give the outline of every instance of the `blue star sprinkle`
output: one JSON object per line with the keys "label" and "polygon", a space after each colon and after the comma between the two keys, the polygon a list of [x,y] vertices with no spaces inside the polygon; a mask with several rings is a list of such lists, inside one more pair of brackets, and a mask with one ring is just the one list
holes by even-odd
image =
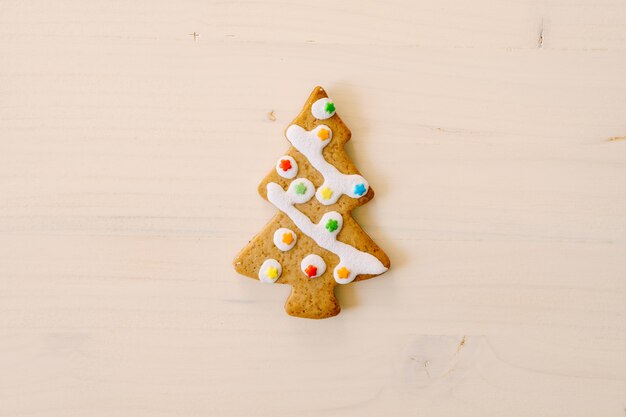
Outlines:
{"label": "blue star sprinkle", "polygon": [[366,193],[366,188],[364,184],[356,184],[354,188],[354,194],[361,196]]}

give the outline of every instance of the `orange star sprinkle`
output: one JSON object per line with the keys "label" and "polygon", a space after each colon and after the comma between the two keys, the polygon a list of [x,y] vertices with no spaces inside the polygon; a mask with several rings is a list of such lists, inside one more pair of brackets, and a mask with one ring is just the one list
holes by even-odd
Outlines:
{"label": "orange star sprinkle", "polygon": [[350,272],[347,268],[343,267],[337,270],[337,276],[342,279],[345,279],[349,277]]}
{"label": "orange star sprinkle", "polygon": [[286,245],[290,245],[293,241],[293,235],[290,233],[284,233],[282,237],[282,242],[286,244]]}
{"label": "orange star sprinkle", "polygon": [[328,139],[330,136],[330,131],[327,129],[320,129],[317,134],[318,138],[323,141],[324,140]]}

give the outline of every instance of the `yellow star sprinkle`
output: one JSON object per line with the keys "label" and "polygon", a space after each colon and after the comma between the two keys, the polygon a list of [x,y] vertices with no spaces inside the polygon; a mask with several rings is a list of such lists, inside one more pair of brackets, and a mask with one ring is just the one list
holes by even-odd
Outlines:
{"label": "yellow star sprinkle", "polygon": [[326,187],[325,187],[320,192],[323,199],[328,200],[330,199],[333,193],[333,191]]}
{"label": "yellow star sprinkle", "polygon": [[343,267],[337,270],[337,276],[342,279],[345,279],[349,277],[350,272],[347,268]]}
{"label": "yellow star sprinkle", "polygon": [[277,268],[273,267],[269,267],[266,272],[267,277],[271,279],[276,279],[278,276],[278,272]]}
{"label": "yellow star sprinkle", "polygon": [[282,242],[286,244],[286,245],[290,245],[293,241],[293,235],[290,233],[284,233],[282,237]]}
{"label": "yellow star sprinkle", "polygon": [[323,141],[324,140],[328,139],[330,136],[330,131],[327,129],[320,129],[317,134],[318,138]]}

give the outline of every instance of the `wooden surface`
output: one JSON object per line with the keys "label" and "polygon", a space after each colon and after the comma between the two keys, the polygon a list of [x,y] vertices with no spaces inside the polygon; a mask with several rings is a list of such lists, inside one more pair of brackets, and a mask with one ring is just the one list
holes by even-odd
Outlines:
{"label": "wooden surface", "polygon": [[[626,406],[626,5],[622,0],[488,1],[285,2],[265,1],[2,1],[0,8],[0,416],[274,416],[625,416]],[[376,192],[376,199],[356,211],[356,218],[391,257],[393,269],[382,277],[338,288],[343,310],[339,317],[319,322],[292,318],[282,312],[289,287],[264,285],[236,274],[229,263],[237,252],[276,212],[256,194],[256,185],[288,145],[282,133],[316,83],[327,88],[354,137],[347,149]]]}

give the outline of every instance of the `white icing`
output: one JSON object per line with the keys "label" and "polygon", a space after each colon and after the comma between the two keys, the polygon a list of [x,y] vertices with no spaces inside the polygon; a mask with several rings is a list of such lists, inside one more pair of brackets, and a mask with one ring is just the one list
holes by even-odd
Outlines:
{"label": "white icing", "polygon": [[[329,212],[324,215],[319,223],[315,224],[304,214],[294,206],[295,201],[292,193],[284,191],[281,186],[275,183],[267,183],[267,199],[291,219],[301,232],[313,239],[319,246],[337,255],[340,259],[340,263],[334,270],[333,275],[338,283],[343,284],[353,281],[357,275],[364,274],[378,275],[388,270],[375,256],[359,250],[354,247],[336,239],[337,234],[341,229],[344,221],[338,222],[338,229],[331,233],[324,227],[329,219],[341,219],[341,214],[337,212]],[[339,278],[337,271],[343,267],[350,271],[346,278]],[[294,180],[290,186],[298,180]]]}
{"label": "white icing", "polygon": [[[293,157],[286,155],[280,158],[279,158],[276,164],[276,170],[279,175],[284,178],[288,179],[292,179],[296,176],[298,171],[298,167],[297,163]],[[288,160],[292,168],[285,170],[281,167],[281,161]]]}
{"label": "white icing", "polygon": [[[274,234],[273,241],[275,245],[279,250],[283,251],[287,251],[291,249],[295,246],[297,238],[296,234],[292,230],[285,228],[278,228]],[[283,240],[284,235],[291,235],[292,239],[290,244],[285,243]]]}
{"label": "white icing", "polygon": [[[332,134],[327,140],[320,140],[317,135],[320,129],[331,129],[324,125],[320,125],[310,131],[308,131],[297,125],[290,125],[286,132],[286,136],[292,145],[306,157],[314,168],[321,173],[324,178],[324,183],[317,189],[316,198],[324,205],[330,205],[336,203],[340,196],[345,194],[353,198],[359,198],[367,193],[369,186],[368,182],[361,176],[356,174],[349,175],[341,173],[335,166],[327,162],[324,157],[322,151],[332,138]],[[325,198],[324,193],[327,189],[331,191],[329,198]]]}
{"label": "white icing", "polygon": [[[260,268],[258,276],[260,281],[266,283],[274,283],[281,276],[282,272],[282,267],[278,261],[274,259],[268,259],[263,262]],[[268,270],[272,267],[277,269],[277,276],[274,278],[270,278],[268,275]]]}
{"label": "white icing", "polygon": [[[324,260],[319,256],[314,254],[311,254],[302,259],[301,266],[302,271],[308,278],[316,278],[324,274],[326,270],[326,264]],[[309,277],[306,270],[310,266],[316,267],[316,273]]]}
{"label": "white icing", "polygon": [[328,98],[322,98],[313,103],[311,107],[311,111],[313,115],[316,119],[324,120],[330,118],[335,114],[335,110],[329,113],[326,110],[326,103],[334,103],[332,99]]}
{"label": "white icing", "polygon": [[[289,193],[291,197],[293,202],[299,204],[308,202],[312,198],[315,193],[315,188],[311,181],[305,178],[300,178],[293,180],[290,184],[287,192]],[[299,192],[303,191],[304,189],[304,193],[300,194]]]}

